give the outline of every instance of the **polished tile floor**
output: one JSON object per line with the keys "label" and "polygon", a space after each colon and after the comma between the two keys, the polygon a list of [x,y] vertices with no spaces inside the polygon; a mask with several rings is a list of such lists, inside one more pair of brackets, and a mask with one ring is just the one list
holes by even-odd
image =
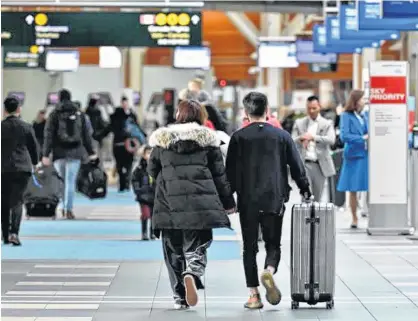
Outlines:
{"label": "polished tile floor", "polygon": [[[240,320],[282,320],[401,321],[418,320],[418,244],[403,237],[369,237],[362,228],[354,232],[348,229],[349,219],[346,213],[338,211],[337,274],[335,310],[326,310],[322,304],[314,307],[302,306],[298,311],[291,310],[289,297],[290,287],[289,277],[290,215],[286,215],[283,240],[283,259],[276,277],[284,295],[282,303],[276,307],[267,306],[261,311],[245,311],[242,306],[247,297],[240,254],[239,236],[228,230],[215,231],[215,240],[209,252],[209,263],[205,279],[206,290],[200,293],[200,301],[197,307],[185,312],[173,310],[167,271],[162,260],[160,241],[146,242],[139,241],[138,208],[130,195],[119,195],[111,191],[108,200],[92,202],[77,198],[79,222],[31,220],[23,222],[22,231],[23,246],[19,248],[2,246],[2,321],[9,321],[109,321],[148,320],[162,321],[213,320],[219,321]],[[260,243],[260,266],[264,254]],[[360,227],[366,227],[364,219]]]}

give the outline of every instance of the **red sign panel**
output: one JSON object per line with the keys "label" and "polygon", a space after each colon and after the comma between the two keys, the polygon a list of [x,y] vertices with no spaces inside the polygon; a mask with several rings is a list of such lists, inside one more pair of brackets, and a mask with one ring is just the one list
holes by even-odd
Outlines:
{"label": "red sign panel", "polygon": [[412,132],[413,126],[414,128],[415,118],[415,112],[413,111],[409,111],[409,132]]}
{"label": "red sign panel", "polygon": [[407,77],[389,76],[371,76],[370,79],[370,94],[369,99],[370,103],[375,104],[406,104],[407,100]]}

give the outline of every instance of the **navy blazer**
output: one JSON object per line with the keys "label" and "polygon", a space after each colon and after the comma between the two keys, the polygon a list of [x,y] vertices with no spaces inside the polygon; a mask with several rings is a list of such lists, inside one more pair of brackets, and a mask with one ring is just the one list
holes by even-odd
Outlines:
{"label": "navy blazer", "polygon": [[366,142],[363,137],[364,135],[368,134],[368,112],[361,115],[364,121],[364,126],[353,112],[345,112],[341,114],[340,125],[340,138],[344,143],[344,158],[350,159],[351,158],[362,158],[367,156]]}

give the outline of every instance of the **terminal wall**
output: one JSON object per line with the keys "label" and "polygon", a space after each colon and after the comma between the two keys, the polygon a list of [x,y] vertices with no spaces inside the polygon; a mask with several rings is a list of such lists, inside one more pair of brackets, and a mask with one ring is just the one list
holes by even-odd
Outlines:
{"label": "terminal wall", "polygon": [[[142,73],[142,95],[144,104],[143,107],[146,107],[149,102],[151,97],[154,92],[162,92],[163,89],[176,89],[177,92],[186,87],[187,87],[188,81],[196,77],[196,70],[187,70],[175,69],[169,66],[144,65]],[[205,81],[205,90],[211,93],[212,91],[212,71],[204,71]]]}

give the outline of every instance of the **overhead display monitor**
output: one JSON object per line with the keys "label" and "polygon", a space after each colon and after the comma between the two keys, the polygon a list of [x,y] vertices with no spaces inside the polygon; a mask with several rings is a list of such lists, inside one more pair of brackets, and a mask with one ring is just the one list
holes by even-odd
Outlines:
{"label": "overhead display monitor", "polygon": [[399,18],[414,17],[418,17],[418,1],[414,0],[391,1],[387,0],[383,1],[383,18]]}
{"label": "overhead display monitor", "polygon": [[164,47],[187,46],[200,46],[202,41],[202,16],[200,12],[188,12],[176,11],[166,12],[157,11],[153,12],[1,12],[2,46],[17,45],[55,47],[80,47],[84,46],[95,47],[105,46],[128,47]]}
{"label": "overhead display monitor", "polygon": [[211,52],[210,48],[206,47],[176,47],[173,52],[173,67],[181,69],[196,69],[209,70],[211,66]]}
{"label": "overhead display monitor", "polygon": [[313,38],[314,52],[321,53],[346,53],[350,54],[357,53],[362,53],[362,47],[356,44],[354,46],[351,42],[347,43],[343,41],[340,45],[331,45],[327,43],[327,30],[324,24],[315,24],[313,27]]}
{"label": "overhead display monitor", "polygon": [[331,53],[325,54],[314,52],[314,45],[312,40],[296,40],[296,57],[299,63],[316,63],[333,64],[337,63],[338,57],[337,53]]}
{"label": "overhead display monitor", "polygon": [[23,105],[25,100],[25,92],[11,91],[12,92],[8,92],[7,97],[11,97],[15,98],[19,101],[20,105]]}
{"label": "overhead display monitor", "polygon": [[46,53],[45,69],[48,71],[62,72],[71,71],[76,71],[79,66],[79,50],[48,50]]}
{"label": "overhead display monitor", "polygon": [[413,15],[409,17],[404,17],[400,18],[396,17],[388,17],[390,18],[383,17],[383,2],[387,2],[380,0],[371,0],[363,1],[357,0],[356,3],[357,7],[358,25],[359,30],[388,30],[411,31],[418,30],[418,15]]}
{"label": "overhead display monitor", "polygon": [[361,40],[367,39],[388,40],[395,40],[400,39],[400,32],[396,30],[358,30],[358,13],[355,4],[340,5],[339,22],[339,32],[340,38],[344,40],[348,39]]}
{"label": "overhead display monitor", "polygon": [[99,48],[99,64],[100,68],[114,68],[116,69],[121,68],[122,64],[122,54],[119,48],[111,46],[109,47],[103,47],[103,46]]}
{"label": "overhead display monitor", "polygon": [[309,70],[314,73],[329,72],[336,72],[337,70],[337,64],[331,63],[312,63],[310,64],[309,65]]}
{"label": "overhead display monitor", "polygon": [[47,106],[54,105],[58,104],[59,102],[59,96],[57,92],[50,92],[49,94],[48,92],[47,99]]}
{"label": "overhead display monitor", "polygon": [[258,67],[263,68],[295,68],[299,66],[299,63],[296,57],[296,48],[295,39],[291,37],[284,37],[282,38],[272,39],[260,40],[258,47]]}

